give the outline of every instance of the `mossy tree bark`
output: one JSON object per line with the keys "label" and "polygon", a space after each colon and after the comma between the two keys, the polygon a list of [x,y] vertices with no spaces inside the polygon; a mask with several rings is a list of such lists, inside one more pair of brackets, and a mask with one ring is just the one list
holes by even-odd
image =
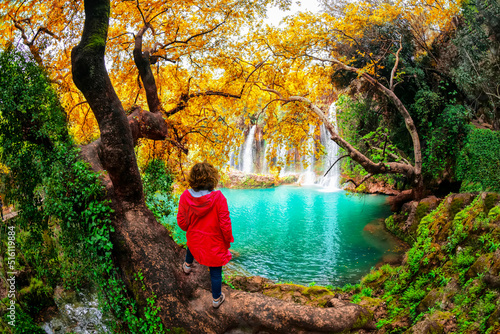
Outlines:
{"label": "mossy tree bark", "polygon": [[[149,65],[148,55],[141,52],[139,42],[135,52],[137,65],[142,66],[141,75],[146,88],[149,106],[155,109],[150,112],[137,108],[128,118],[105,70],[104,57],[110,11],[110,0],[85,0],[85,21],[81,42],[72,51],[72,68],[74,82],[86,98],[99,124],[102,138],[82,148],[82,155],[96,171],[106,170],[103,177],[115,213],[113,219],[115,230],[112,239],[114,245],[113,254],[115,263],[121,270],[128,289],[140,305],[146,305],[146,298],[156,295],[156,306],[162,307],[159,314],[166,329],[180,327],[192,333],[223,333],[235,328],[286,333],[311,332],[339,332],[360,328],[373,328],[372,316],[362,307],[352,304],[339,308],[319,309],[286,302],[259,294],[224,289],[228,300],[217,310],[211,308],[210,281],[208,271],[203,266],[196,266],[191,274],[187,277],[180,268],[185,251],[174,242],[164,227],[158,223],[145,205],[141,180],[133,145],[139,138],[164,139],[169,128],[160,110],[154,85],[154,80],[147,69]],[[133,273],[143,272],[145,289],[141,289],[133,278]],[[181,111],[186,96],[175,112]]]}

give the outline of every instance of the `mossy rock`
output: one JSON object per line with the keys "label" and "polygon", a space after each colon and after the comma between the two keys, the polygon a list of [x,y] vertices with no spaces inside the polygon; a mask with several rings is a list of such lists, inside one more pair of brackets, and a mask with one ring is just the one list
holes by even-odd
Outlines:
{"label": "mossy rock", "polygon": [[452,312],[438,311],[429,316],[429,319],[436,322],[442,326],[444,326],[447,322],[452,321],[453,321],[455,316],[454,315]]}
{"label": "mossy rock", "polygon": [[458,278],[452,278],[444,288],[443,290],[444,294],[445,294],[444,299],[447,303],[451,302],[453,297],[457,294],[462,291],[462,289],[458,282]]}
{"label": "mossy rock", "polygon": [[486,323],[487,328],[492,327],[500,327],[500,305],[496,307],[496,308],[493,312],[488,318],[487,322]]}
{"label": "mossy rock", "polygon": [[370,311],[371,313],[375,313],[375,312],[379,307],[383,307],[385,303],[383,299],[370,297],[365,296],[361,296],[361,300],[358,304],[363,307],[364,307]]}
{"label": "mossy rock", "polygon": [[292,184],[297,182],[298,180],[298,176],[296,175],[289,175],[280,179],[280,184]]}
{"label": "mossy rock", "polygon": [[420,202],[417,206],[416,208],[415,219],[416,222],[419,223],[423,217],[427,215],[430,211],[430,207],[428,203],[422,202]]}
{"label": "mossy rock", "polygon": [[302,294],[306,296],[321,296],[327,294],[332,294],[332,292],[326,288],[325,287],[317,286],[311,286],[302,291]]}
{"label": "mossy rock", "polygon": [[327,288],[319,286],[306,287],[304,286],[293,284],[272,284],[265,287],[263,293],[268,296],[305,305],[308,305],[318,307],[334,307],[331,305],[336,305],[335,303],[331,304],[331,300],[335,298],[335,293]]}
{"label": "mossy rock", "polygon": [[500,194],[489,192],[491,193],[484,193],[481,195],[484,205],[484,212],[487,213],[499,202],[500,198]]}
{"label": "mossy rock", "polygon": [[265,288],[272,287],[276,286],[272,281],[263,277],[257,276],[245,277],[247,276],[233,276],[229,282],[237,289],[249,292],[262,292]]}
{"label": "mossy rock", "polygon": [[371,272],[362,278],[361,282],[363,286],[366,286],[371,288],[374,289],[380,286],[387,280],[390,275],[390,274],[380,269]]}
{"label": "mossy rock", "polygon": [[428,319],[424,319],[413,326],[408,330],[404,333],[407,334],[439,334],[444,333],[444,328],[441,326],[435,321]]}
{"label": "mossy rock", "polygon": [[500,273],[500,249],[499,249],[492,253],[491,258],[490,274],[495,275],[499,275]]}
{"label": "mossy rock", "polygon": [[301,293],[307,288],[304,286],[303,286],[295,284],[291,284],[285,283],[287,284],[276,284],[277,287],[279,287],[280,291],[286,292],[291,291],[295,292],[296,291],[297,291]]}
{"label": "mossy rock", "polygon": [[479,274],[485,273],[491,266],[491,260],[493,257],[493,253],[488,253],[490,254],[484,254],[482,255],[473,263],[465,274],[465,279],[466,281],[472,278],[474,278]]}
{"label": "mossy rock", "polygon": [[426,312],[429,308],[433,308],[437,305],[435,304],[439,302],[443,299],[444,294],[443,292],[443,288],[438,288],[440,289],[434,289],[429,292],[422,300],[418,305],[416,310],[420,313]]}
{"label": "mossy rock", "polygon": [[467,205],[469,205],[476,196],[476,194],[470,193],[461,193],[457,194],[454,194],[448,197],[447,201],[448,215],[449,219],[452,220],[458,212],[462,210]]}
{"label": "mossy rock", "polygon": [[55,305],[55,303],[52,297],[53,295],[53,289],[42,281],[35,278],[31,278],[30,285],[21,289],[18,293],[18,299],[20,303],[27,312],[32,316],[36,315],[39,311],[40,312],[43,308]]}

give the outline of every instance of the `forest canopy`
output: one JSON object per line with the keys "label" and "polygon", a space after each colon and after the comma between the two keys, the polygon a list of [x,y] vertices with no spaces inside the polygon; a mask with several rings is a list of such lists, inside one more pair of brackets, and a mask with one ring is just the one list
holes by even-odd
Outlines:
{"label": "forest canopy", "polygon": [[[351,117],[351,121],[340,125],[340,137],[354,140],[349,143],[374,164],[406,161],[429,183],[434,184],[443,178],[454,180],[454,162],[465,137],[464,125],[473,118],[498,129],[498,87],[485,84],[497,71],[495,50],[498,46],[493,12],[498,9],[496,3],[422,0],[386,2],[381,1],[347,2],[323,0],[320,13],[306,12],[287,17],[279,28],[263,24],[267,5],[288,9],[291,1],[265,1],[253,2],[241,1],[188,1],[167,3],[159,1],[117,1],[111,3],[110,26],[106,45],[106,67],[117,94],[129,115],[136,110],[160,111],[170,131],[159,140],[140,138],[136,149],[141,167],[154,158],[164,159],[181,182],[190,161],[206,160],[220,167],[227,165],[230,153],[240,146],[250,125],[257,124],[263,127],[263,139],[273,143],[267,160],[273,163],[279,147],[294,148],[302,155],[322,153],[309,151],[308,138],[313,136],[319,148],[319,126],[324,120],[308,106],[312,103],[326,114],[330,103],[345,95],[338,119]],[[28,48],[38,63],[46,69],[65,109],[71,133],[79,144],[87,144],[100,137],[97,123],[88,103],[73,83],[70,65],[70,50],[78,42],[84,20],[83,2],[33,1],[3,3],[0,8],[3,23],[0,37],[4,46],[13,43]],[[414,135],[408,132],[394,99],[386,96],[390,89],[414,121],[420,142],[417,149]],[[147,60],[147,78],[143,76],[135,53],[139,45],[142,58]],[[387,154],[372,154],[382,146],[381,132],[385,133]],[[456,134],[459,146],[446,141]],[[481,42],[475,47],[469,47],[472,40]],[[364,105],[357,111],[351,104]]]}

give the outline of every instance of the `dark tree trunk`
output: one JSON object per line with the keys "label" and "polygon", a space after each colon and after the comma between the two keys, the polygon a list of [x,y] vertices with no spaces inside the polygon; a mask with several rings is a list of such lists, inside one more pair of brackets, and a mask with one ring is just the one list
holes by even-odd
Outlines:
{"label": "dark tree trunk", "polygon": [[[183,273],[180,266],[186,252],[174,242],[164,227],[156,221],[153,215],[145,206],[141,180],[134,152],[134,144],[138,138],[165,139],[168,128],[154,100],[150,105],[155,107],[154,113],[137,108],[128,118],[112,86],[104,65],[104,57],[110,9],[109,0],[85,0],[85,22],[81,43],[72,50],[72,66],[74,82],[85,96],[97,119],[101,134],[100,139],[82,148],[82,155],[96,171],[107,170],[103,177],[115,214],[113,220],[115,230],[112,239],[114,245],[113,254],[117,265],[121,270],[128,289],[141,305],[146,305],[146,299],[154,293],[157,297],[155,306],[161,306],[160,316],[166,328],[181,327],[192,333],[222,333],[235,328],[284,333],[315,332],[342,332],[346,330],[361,328],[374,328],[371,316],[364,308],[353,304],[339,308],[324,309],[308,307],[286,302],[259,294],[242,292],[224,288],[227,300],[218,310],[212,309],[211,304],[210,279],[206,267],[198,265],[188,277]],[[133,278],[133,273],[143,272],[146,290],[141,289]],[[145,61],[143,55],[136,51],[139,63]],[[142,72],[146,77],[149,73],[146,68]],[[147,96],[153,91],[147,90]]]}

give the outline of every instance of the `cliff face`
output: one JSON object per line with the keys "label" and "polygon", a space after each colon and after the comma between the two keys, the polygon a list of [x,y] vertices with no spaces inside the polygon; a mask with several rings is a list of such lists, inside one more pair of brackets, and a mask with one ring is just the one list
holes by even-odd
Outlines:
{"label": "cliff face", "polygon": [[441,200],[435,197],[431,197],[418,202],[411,202],[404,205],[401,212],[386,219],[386,227],[411,245],[400,266],[393,267],[386,265],[364,277],[360,285],[354,289],[356,293],[351,299],[371,309],[377,318],[379,333],[402,332],[406,330],[410,333],[453,333],[457,332],[470,333],[497,332],[500,328],[500,195],[494,193],[452,194]]}

